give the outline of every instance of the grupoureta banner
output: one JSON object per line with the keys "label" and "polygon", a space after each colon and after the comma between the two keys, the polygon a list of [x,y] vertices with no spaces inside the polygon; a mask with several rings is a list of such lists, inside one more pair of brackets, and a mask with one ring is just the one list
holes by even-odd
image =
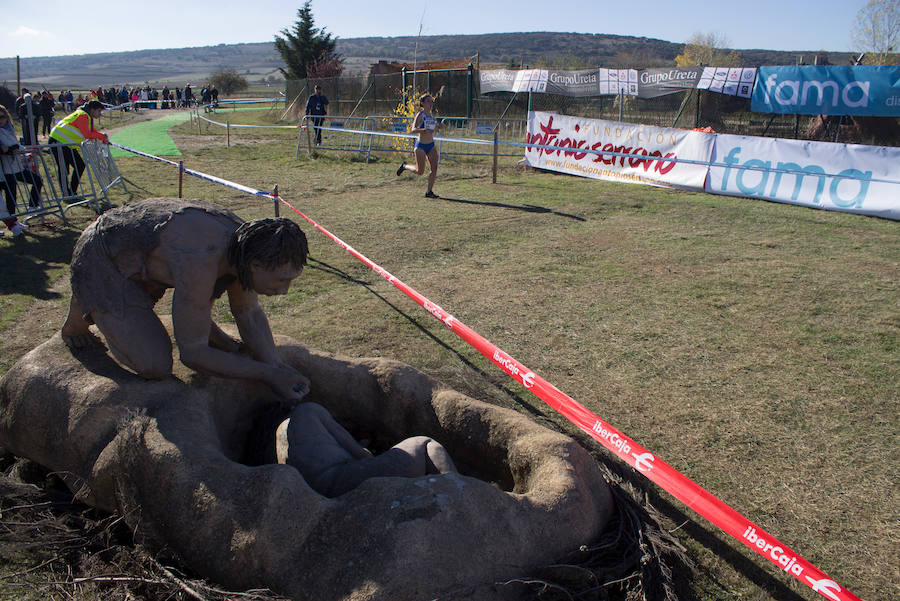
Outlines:
{"label": "grupoureta banner", "polygon": [[[647,184],[658,186],[703,189],[715,135],[681,129],[636,125],[578,117],[566,116],[548,112],[529,112],[525,159],[529,166],[599,179]],[[577,150],[555,150],[543,146],[569,147]],[[641,156],[625,157],[620,154],[632,154]],[[681,159],[681,163],[665,159]]]}
{"label": "grupoureta banner", "polygon": [[751,110],[755,112],[790,114],[886,116],[900,116],[900,66],[786,66],[782,67],[760,67],[751,99]]}
{"label": "grupoureta banner", "polygon": [[574,71],[567,71],[536,69],[529,70],[480,70],[480,81],[481,93],[502,92],[535,92],[559,94],[569,96],[597,96],[599,89],[599,74],[597,69]]}
{"label": "grupoureta banner", "polygon": [[683,68],[675,68],[666,69],[655,68],[649,69],[644,69],[639,72],[639,79],[638,96],[642,98],[651,98],[674,93],[688,89],[696,88],[700,80],[703,69],[699,67]]}
{"label": "grupoureta banner", "polygon": [[711,193],[762,199],[825,209],[837,210],[900,220],[900,148],[867,146],[717,134],[705,190]]}
{"label": "grupoureta banner", "polygon": [[749,98],[756,72],[756,68],[702,68],[698,67],[682,68],[675,67],[663,69],[623,69],[601,68],[573,71],[539,69],[517,70],[479,70],[480,94],[496,92],[527,92],[550,93],[574,97],[583,97],[621,94],[646,98],[652,98],[696,88],[708,90],[724,94],[739,95]]}

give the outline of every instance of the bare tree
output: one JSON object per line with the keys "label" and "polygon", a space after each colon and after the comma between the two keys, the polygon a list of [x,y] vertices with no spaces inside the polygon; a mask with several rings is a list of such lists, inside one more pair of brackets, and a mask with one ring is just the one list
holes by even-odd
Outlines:
{"label": "bare tree", "polygon": [[720,66],[724,67],[739,66],[742,60],[740,53],[733,50],[726,52],[728,46],[730,42],[726,35],[715,32],[703,33],[697,32],[686,42],[683,52],[675,57],[675,64],[680,67],[695,66]]}
{"label": "bare tree", "polygon": [[859,50],[867,52],[867,56],[864,62],[871,64],[895,64],[899,61],[896,52],[900,51],[900,0],[871,0],[858,12],[852,29],[852,40]]}

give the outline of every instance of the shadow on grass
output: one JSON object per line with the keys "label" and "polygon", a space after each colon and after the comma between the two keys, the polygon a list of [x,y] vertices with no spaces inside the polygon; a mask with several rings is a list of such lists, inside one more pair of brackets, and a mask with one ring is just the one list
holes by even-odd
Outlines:
{"label": "shadow on grass", "polygon": [[50,290],[52,283],[49,271],[60,269],[60,265],[66,265],[70,262],[74,245],[81,232],[73,228],[54,227],[48,235],[38,235],[31,233],[15,238],[7,245],[0,246],[0,261],[3,265],[3,276],[0,280],[0,294],[21,294],[43,300],[56,298],[60,295]]}
{"label": "shadow on grass", "polygon": [[585,218],[578,216],[553,210],[548,208],[529,204],[517,205],[504,203],[493,201],[478,201],[463,199],[452,198],[441,196],[438,200],[474,205],[504,208],[533,213],[544,213],[564,217],[578,221],[585,222]]}
{"label": "shadow on grass", "polygon": [[[657,510],[675,523],[682,524],[681,530],[735,570],[768,594],[775,601],[804,601],[805,597],[793,590],[783,580],[793,583],[793,577],[781,573],[781,578],[773,573],[774,565],[769,571],[758,565],[730,545],[725,534],[704,523],[696,521],[677,505],[662,497],[655,490],[649,493],[651,503]],[[719,583],[722,588],[726,588],[724,584]]]}
{"label": "shadow on grass", "polygon": [[408,321],[428,338],[454,355],[466,366],[496,387],[523,408],[535,417],[545,417],[536,408],[525,401],[513,391],[495,379],[492,375],[485,372],[473,363],[465,356],[451,347],[432,333],[413,316],[405,312],[376,291],[372,289],[369,282],[355,278],[340,269],[318,260],[308,257],[310,263],[309,268],[317,269],[325,273],[337,276],[349,282],[363,287],[398,314]]}

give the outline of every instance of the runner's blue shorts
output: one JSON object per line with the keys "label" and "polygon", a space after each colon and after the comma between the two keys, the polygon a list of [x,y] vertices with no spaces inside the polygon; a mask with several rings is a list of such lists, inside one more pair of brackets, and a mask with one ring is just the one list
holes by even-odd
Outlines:
{"label": "runner's blue shorts", "polygon": [[435,142],[427,143],[421,143],[417,141],[415,144],[415,149],[422,149],[427,155],[435,146]]}

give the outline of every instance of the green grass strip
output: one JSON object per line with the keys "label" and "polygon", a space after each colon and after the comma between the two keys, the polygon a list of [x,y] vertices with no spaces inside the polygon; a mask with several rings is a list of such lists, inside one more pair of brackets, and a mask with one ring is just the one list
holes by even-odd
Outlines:
{"label": "green grass strip", "polygon": [[[189,112],[171,113],[159,119],[140,123],[127,127],[112,134],[111,141],[123,146],[129,147],[150,154],[158,156],[181,156],[181,153],[168,133],[170,127],[189,119]],[[114,158],[134,156],[130,153],[113,147],[112,154]]]}

